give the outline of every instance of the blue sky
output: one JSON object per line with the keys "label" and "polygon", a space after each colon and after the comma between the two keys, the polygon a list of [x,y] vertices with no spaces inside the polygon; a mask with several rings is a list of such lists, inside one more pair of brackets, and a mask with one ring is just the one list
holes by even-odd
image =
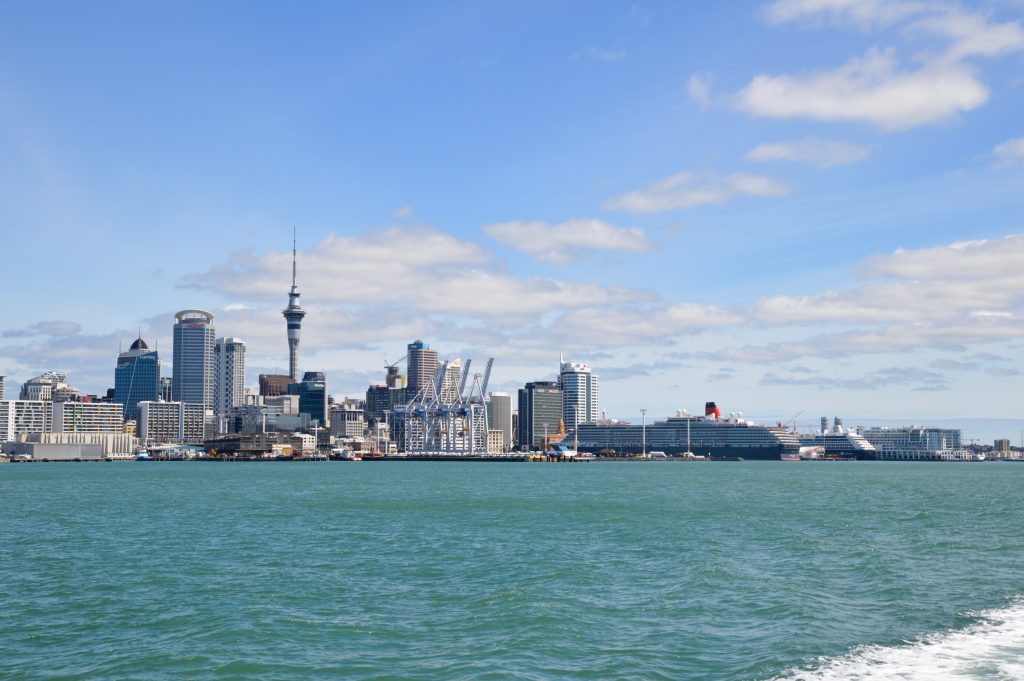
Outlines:
{"label": "blue sky", "polygon": [[1020,417],[1024,298],[1024,6],[1019,2],[782,0],[744,3],[227,3],[8,3],[0,6],[0,218],[4,277],[18,293],[6,297],[0,340],[0,370],[12,384],[48,369],[65,369],[85,391],[110,386],[118,342],[130,343],[137,329],[169,351],[174,311],[197,306],[214,311],[218,333],[246,340],[250,376],[287,365],[284,325],[291,227],[298,228],[304,306],[302,368],[327,370],[334,395],[359,395],[414,338],[425,338],[446,357],[497,358],[492,382],[505,389],[554,375],[559,351],[592,365],[602,378],[602,404],[617,417],[700,408],[705,400],[768,419],[805,411],[867,418]]}

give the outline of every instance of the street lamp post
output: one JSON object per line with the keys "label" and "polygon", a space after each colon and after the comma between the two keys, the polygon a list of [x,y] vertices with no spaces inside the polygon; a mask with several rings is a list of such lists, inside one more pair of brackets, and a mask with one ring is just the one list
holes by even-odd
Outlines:
{"label": "street lamp post", "polygon": [[646,415],[647,409],[644,408],[640,410],[642,414],[642,447],[641,458],[646,458]]}
{"label": "street lamp post", "polygon": [[690,433],[690,416],[687,410],[682,409],[682,414],[686,417],[687,421],[687,449],[686,454],[687,456],[692,455]]}

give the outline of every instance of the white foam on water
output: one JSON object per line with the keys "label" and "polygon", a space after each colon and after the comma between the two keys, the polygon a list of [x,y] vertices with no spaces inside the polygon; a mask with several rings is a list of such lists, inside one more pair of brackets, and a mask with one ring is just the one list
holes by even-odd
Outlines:
{"label": "white foam on water", "polygon": [[935,681],[971,679],[1024,680],[1024,597],[1007,607],[969,614],[979,620],[965,628],[926,635],[900,646],[861,646],[847,654],[836,658],[821,658],[819,667],[813,670],[793,669],[779,678],[812,681],[866,681],[870,680]]}

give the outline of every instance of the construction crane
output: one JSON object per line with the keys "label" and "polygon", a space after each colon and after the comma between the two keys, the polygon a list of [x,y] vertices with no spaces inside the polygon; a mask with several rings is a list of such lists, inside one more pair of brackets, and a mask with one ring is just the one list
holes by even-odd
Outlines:
{"label": "construction crane", "polygon": [[784,428],[789,429],[792,424],[792,431],[796,433],[796,420],[799,416],[803,414],[805,410],[801,410],[783,424],[779,424]]}
{"label": "construction crane", "polygon": [[398,382],[399,374],[398,365],[402,362],[406,360],[406,356],[403,356],[391,363],[388,362],[385,355],[385,368],[387,372],[386,377],[386,384],[390,387],[394,387]]}

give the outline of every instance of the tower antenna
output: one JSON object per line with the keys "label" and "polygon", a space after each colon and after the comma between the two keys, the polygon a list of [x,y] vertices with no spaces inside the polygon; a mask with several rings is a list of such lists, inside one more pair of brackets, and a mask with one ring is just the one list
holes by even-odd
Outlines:
{"label": "tower antenna", "polygon": [[296,235],[296,229],[293,225],[293,281],[292,286],[294,290],[296,283],[296,263],[297,253],[296,242],[297,244]]}

